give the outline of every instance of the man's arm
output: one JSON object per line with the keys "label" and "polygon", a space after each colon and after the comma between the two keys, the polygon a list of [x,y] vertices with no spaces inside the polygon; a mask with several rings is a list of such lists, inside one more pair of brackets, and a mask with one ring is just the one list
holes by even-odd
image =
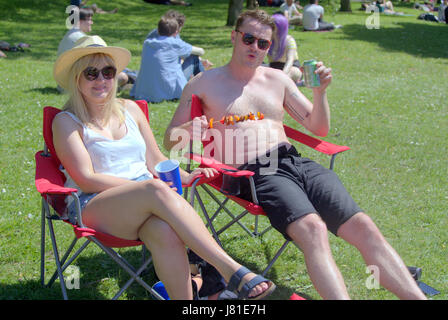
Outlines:
{"label": "man's arm", "polygon": [[323,137],[327,135],[330,128],[330,111],[326,93],[326,89],[332,80],[331,69],[324,66],[322,62],[318,62],[316,71],[320,77],[321,83],[320,87],[313,88],[313,102],[311,103],[298,89],[292,80],[288,81],[285,91],[284,106],[285,110],[298,122],[302,124],[305,128],[314,134]]}
{"label": "man's arm", "polygon": [[200,56],[204,55],[205,51],[203,48],[199,47],[192,46],[192,49],[191,54],[195,55]]}
{"label": "man's arm", "polygon": [[[175,145],[178,150],[185,148],[193,135],[193,120],[191,120],[191,98],[193,93],[196,93],[195,88],[198,84],[199,81],[202,76],[202,72],[189,81],[185,87],[182,93],[177,110],[176,110],[164,136],[164,146],[167,150],[171,150]],[[202,136],[203,131],[208,127],[208,124],[205,115],[194,120],[197,121],[198,127],[202,130],[198,134]]]}

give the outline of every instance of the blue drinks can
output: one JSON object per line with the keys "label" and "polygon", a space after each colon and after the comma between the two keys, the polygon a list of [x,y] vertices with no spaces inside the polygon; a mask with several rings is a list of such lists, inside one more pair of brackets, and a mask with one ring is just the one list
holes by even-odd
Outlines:
{"label": "blue drinks can", "polygon": [[304,61],[303,65],[304,71],[304,78],[306,87],[310,88],[313,87],[319,87],[320,85],[320,79],[319,75],[315,73],[317,61],[313,59],[312,60],[308,60]]}

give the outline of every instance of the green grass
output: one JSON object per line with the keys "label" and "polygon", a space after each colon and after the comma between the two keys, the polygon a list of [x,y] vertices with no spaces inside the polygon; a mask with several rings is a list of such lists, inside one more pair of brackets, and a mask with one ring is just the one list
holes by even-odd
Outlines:
{"label": "green grass", "polygon": [[[333,68],[334,80],[328,91],[332,117],[332,127],[327,141],[350,146],[352,150],[338,156],[335,169],[354,198],[379,226],[387,239],[408,264],[423,267],[423,281],[442,292],[432,299],[448,299],[448,282],[447,263],[448,229],[447,206],[448,200],[447,157],[448,115],[446,81],[448,70],[448,29],[446,25],[417,20],[418,11],[407,5],[396,4],[396,9],[415,16],[381,16],[379,30],[368,30],[364,24],[367,15],[357,10],[358,3],[352,3],[353,13],[330,15],[325,19],[343,25],[342,29],[325,33],[305,33],[298,29],[290,30],[298,42],[300,61],[315,57]],[[61,299],[59,283],[50,288],[41,288],[39,281],[40,239],[40,197],[34,187],[34,153],[42,148],[42,109],[45,105],[62,106],[66,98],[57,93],[51,73],[58,45],[65,31],[65,8],[67,1],[0,1],[0,39],[15,44],[21,42],[31,43],[31,48],[22,53],[8,53],[8,58],[0,60],[0,238],[0,299]],[[105,9],[119,7],[116,15],[98,15],[94,17],[93,34],[100,34],[108,44],[126,47],[132,51],[131,69],[139,69],[142,41],[168,7],[147,4],[142,1],[95,1]],[[231,55],[230,28],[225,26],[228,0],[196,0],[191,8],[175,7],[188,17],[182,33],[183,39],[206,49],[205,57],[220,66],[226,63]],[[70,297],[78,299],[109,299],[127,279],[106,256],[92,246],[75,264],[81,269],[81,290],[69,290]],[[271,299],[287,299],[294,291],[313,299],[320,299],[307,274],[302,254],[291,244],[268,275],[279,286]],[[351,296],[356,299],[396,299],[384,289],[368,290],[365,284],[368,275],[358,251],[330,234],[333,253],[344,277]],[[222,238],[226,250],[240,262],[259,272],[282,240],[278,233],[270,232],[261,239],[252,239],[233,226]],[[176,107],[176,101],[150,105],[151,125],[159,143]],[[60,225],[55,229],[65,245],[73,239],[70,227]],[[129,299],[145,299],[150,298],[135,285],[122,298]],[[326,163],[328,159],[298,145],[302,154]],[[135,248],[119,251],[134,262],[139,260],[139,252]],[[46,256],[47,270],[54,271],[54,261],[50,253]],[[309,89],[302,89],[307,96],[311,97]],[[287,119],[288,124],[297,127],[291,119]],[[120,96],[128,97],[126,90]]]}

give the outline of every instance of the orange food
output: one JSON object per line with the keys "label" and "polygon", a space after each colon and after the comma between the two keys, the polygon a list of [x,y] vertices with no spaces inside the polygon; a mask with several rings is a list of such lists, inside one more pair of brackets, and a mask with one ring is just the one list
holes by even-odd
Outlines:
{"label": "orange food", "polygon": [[[264,114],[258,111],[255,116],[252,112],[248,112],[250,113],[246,115],[237,116],[239,115],[232,115],[224,116],[218,121],[222,124],[227,125],[233,125],[237,122],[241,122],[249,120],[260,120],[264,119]],[[213,129],[214,120],[214,118],[210,118],[209,123],[209,127]]]}

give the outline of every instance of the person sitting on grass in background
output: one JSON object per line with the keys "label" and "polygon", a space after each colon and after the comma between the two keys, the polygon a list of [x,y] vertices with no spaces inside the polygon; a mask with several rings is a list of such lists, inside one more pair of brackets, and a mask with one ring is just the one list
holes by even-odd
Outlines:
{"label": "person sitting on grass in background", "polygon": [[[299,10],[297,3],[292,0],[287,0],[280,6],[280,10],[285,16],[287,18],[290,25],[301,25],[302,23],[303,17],[302,13],[299,12]],[[302,7],[299,6],[301,9]]]}
{"label": "person sitting on grass in background", "polygon": [[305,6],[303,12],[303,23],[304,31],[330,31],[336,28],[334,24],[323,21],[324,12],[324,8],[318,4],[319,0],[310,0],[308,5]]}
{"label": "person sitting on grass in background", "polygon": [[[175,19],[178,23],[179,32],[177,33],[176,37],[180,39],[180,33],[185,23],[186,18],[184,14],[179,12],[175,10],[168,10],[163,16],[166,18],[171,18]],[[159,36],[158,29],[159,28],[155,28],[149,32],[146,38],[147,39],[151,39],[155,38]],[[213,63],[206,59],[202,59],[200,56],[199,58],[204,68],[207,69],[211,68],[213,65]]]}
{"label": "person sitting on grass in background", "polygon": [[271,16],[274,20],[276,27],[272,40],[272,44],[267,55],[270,67],[282,70],[299,86],[303,86],[302,73],[300,69],[300,64],[297,49],[297,44],[293,36],[288,34],[288,19],[283,15],[278,13]]}
{"label": "person sitting on grass in background", "polygon": [[[228,256],[211,235],[198,214],[185,199],[166,183],[159,179],[153,179],[156,164],[167,159],[160,150],[144,113],[134,101],[116,98],[117,74],[126,67],[132,56],[126,48],[110,47],[98,36],[87,36],[79,40],[74,48],[63,53],[55,63],[53,72],[56,82],[70,94],[62,112],[56,115],[52,125],[54,146],[61,165],[61,171],[67,177],[66,185],[77,189],[81,205],[82,223],[87,226],[119,238],[130,240],[140,239],[151,252],[157,276],[164,284],[171,299],[192,299],[193,295],[189,263],[186,246],[217,269],[228,284],[226,293],[227,297],[259,299],[271,294],[276,287],[272,282],[251,272]],[[182,184],[188,184],[200,174],[209,177],[215,174],[215,170],[197,168],[191,173],[180,170]],[[67,203],[70,222],[77,223],[77,212],[73,198]]]}
{"label": "person sitting on grass in background", "polygon": [[192,4],[188,2],[186,2],[182,0],[145,0],[143,1],[149,3],[153,4],[168,5],[176,5],[187,6],[191,6]]}
{"label": "person sitting on grass in background", "polygon": [[71,20],[72,27],[67,31],[62,39],[59,44],[57,54],[58,56],[64,52],[72,48],[76,42],[76,41],[90,33],[92,29],[94,11],[92,9],[86,8],[79,8],[79,24],[75,26],[75,19]]}
{"label": "person sitting on grass in background", "polygon": [[[68,30],[60,42],[58,46],[58,50],[57,55],[59,56],[66,51],[72,48],[79,39],[85,36],[92,31],[93,19],[94,11],[90,8],[79,8],[79,21],[78,25],[75,25],[75,19],[71,20],[72,28]],[[128,75],[124,72],[120,72],[117,76],[119,89],[126,85],[129,81]],[[61,94],[64,90],[58,86],[57,89]],[[72,15],[72,13],[69,14]]]}
{"label": "person sitting on grass in background", "polygon": [[444,22],[448,23],[447,14],[448,16],[448,0],[442,0],[442,1],[439,7],[438,8],[438,18],[439,22]]}
{"label": "person sitting on grass in background", "polygon": [[97,4],[93,4],[89,6],[87,6],[87,2],[88,4],[89,0],[83,0],[85,1],[79,0],[71,0],[70,3],[71,5],[75,5],[79,7],[80,8],[87,8],[91,9],[94,13],[103,14],[113,14],[117,12],[118,10],[118,8],[108,11],[102,9],[97,6]]}
{"label": "person sitting on grass in background", "polygon": [[143,99],[152,102],[160,102],[164,100],[171,100],[180,98],[183,89],[189,79],[193,76],[205,70],[205,68],[199,57],[205,53],[204,49],[192,45],[183,41],[179,35],[181,28],[178,21],[180,18],[173,15],[163,15],[158,24],[157,33],[146,39],[143,44],[141,63],[137,78],[131,90],[130,95],[136,99]]}

